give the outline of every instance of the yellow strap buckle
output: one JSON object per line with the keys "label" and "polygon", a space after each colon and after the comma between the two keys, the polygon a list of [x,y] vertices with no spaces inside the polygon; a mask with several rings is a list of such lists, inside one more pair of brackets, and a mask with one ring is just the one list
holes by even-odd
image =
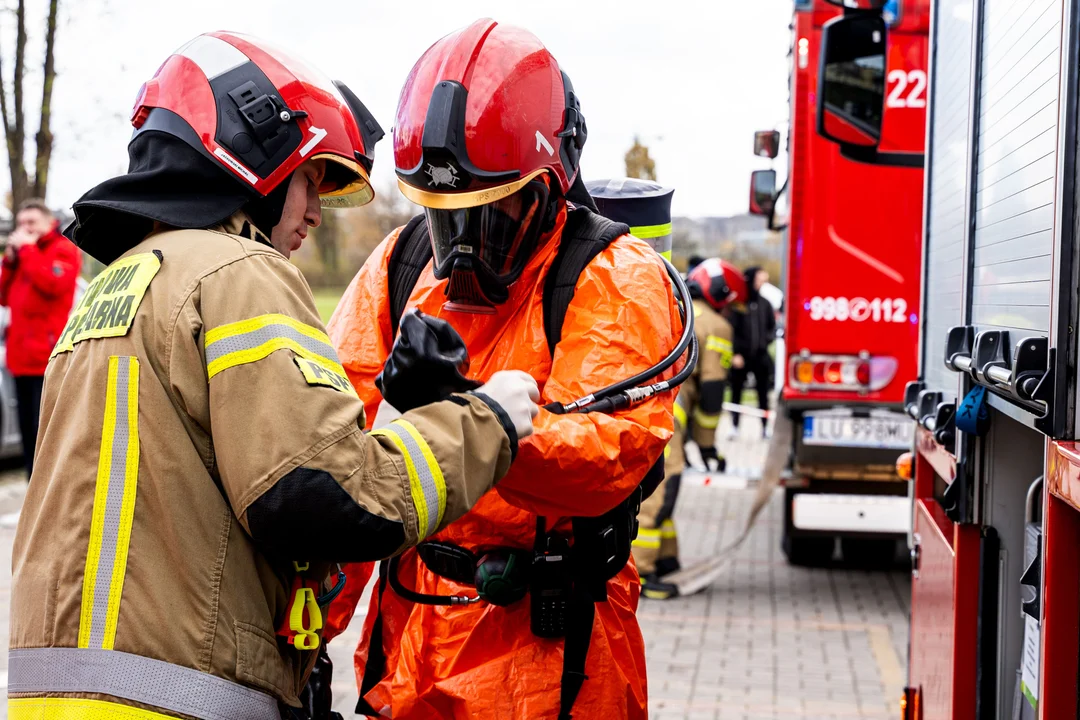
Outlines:
{"label": "yellow strap buckle", "polygon": [[[323,620],[321,610],[317,602],[314,590],[308,587],[300,587],[296,589],[289,615],[289,629],[294,635],[292,642],[294,646],[301,650],[312,650],[318,648],[320,644],[320,638],[317,632],[323,628]],[[305,609],[307,613],[308,625],[304,625],[305,615]]]}

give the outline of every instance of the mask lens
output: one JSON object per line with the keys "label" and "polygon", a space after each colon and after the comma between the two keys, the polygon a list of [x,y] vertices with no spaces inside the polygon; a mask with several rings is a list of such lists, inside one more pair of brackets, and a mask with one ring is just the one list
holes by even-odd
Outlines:
{"label": "mask lens", "polygon": [[458,246],[469,246],[465,231],[468,224],[470,209],[448,210],[441,210],[426,208],[425,213],[433,249],[435,267],[438,272],[444,268],[451,255],[457,250],[463,250],[471,254],[471,250],[466,250]]}
{"label": "mask lens", "polygon": [[432,242],[436,275],[444,278],[455,257],[472,256],[493,279],[505,284],[513,282],[519,275],[535,246],[548,196],[546,183],[535,180],[508,197],[477,207],[453,210],[424,209]]}

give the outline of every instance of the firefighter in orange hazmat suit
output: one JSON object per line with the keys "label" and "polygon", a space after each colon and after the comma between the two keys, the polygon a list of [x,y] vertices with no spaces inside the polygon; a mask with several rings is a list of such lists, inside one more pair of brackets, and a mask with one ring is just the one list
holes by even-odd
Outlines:
{"label": "firefighter in orange hazmat suit", "polygon": [[[648,369],[676,346],[682,324],[662,262],[648,245],[597,214],[577,170],[587,128],[569,79],[535,36],[521,29],[481,20],[435,43],[415,65],[400,98],[395,125],[395,160],[401,191],[426,212],[386,238],[354,279],[330,322],[330,332],[348,374],[374,418],[383,398],[371,387],[391,348],[401,310],[412,307],[450,322],[466,341],[472,363],[467,376],[478,381],[501,369],[526,369],[540,384],[543,402],[567,402]],[[671,438],[673,393],[667,392],[615,414],[540,414],[509,475],[464,517],[394,563],[383,563],[356,658],[361,714],[402,718],[570,718],[645,718],[647,714],[644,644],[635,616],[639,593],[639,578],[628,556],[640,484]],[[577,550],[618,535],[617,565],[592,580],[564,567],[591,566]],[[352,616],[362,583],[351,583],[329,612],[329,633],[339,632]],[[603,233],[599,254],[583,263],[576,250],[592,247]],[[583,267],[565,283],[566,267]],[[565,600],[570,609],[563,615],[552,608]]]}

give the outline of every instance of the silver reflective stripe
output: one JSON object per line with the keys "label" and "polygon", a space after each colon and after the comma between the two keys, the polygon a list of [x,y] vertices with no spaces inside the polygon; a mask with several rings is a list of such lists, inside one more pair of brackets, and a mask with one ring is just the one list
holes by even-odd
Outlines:
{"label": "silver reflective stripe", "polygon": [[169,712],[184,714],[205,720],[280,720],[279,705],[273,697],[207,673],[142,656],[110,650],[63,648],[10,649],[8,665],[8,694],[40,695],[48,693],[99,693],[148,705]]}
{"label": "silver reflective stripe", "polygon": [[129,433],[129,395],[130,367],[127,357],[117,364],[115,392],[109,400],[115,403],[115,420],[108,474],[108,486],[100,551],[93,597],[93,609],[89,647],[102,648],[103,644],[116,556],[117,541],[121,523],[121,513],[125,491],[128,449],[130,440]]}
{"label": "silver reflective stripe", "polygon": [[290,339],[311,352],[340,364],[337,354],[333,346],[309,336],[286,324],[270,324],[247,332],[223,337],[214,341],[206,346],[206,361],[207,365],[233,352],[257,348],[265,343],[278,338]]}
{"label": "silver reflective stripe", "polygon": [[440,508],[439,497],[435,477],[421,448],[409,432],[395,432],[401,439],[407,449],[417,473],[428,511],[427,516],[427,526],[424,533],[424,538],[436,530],[439,522]]}

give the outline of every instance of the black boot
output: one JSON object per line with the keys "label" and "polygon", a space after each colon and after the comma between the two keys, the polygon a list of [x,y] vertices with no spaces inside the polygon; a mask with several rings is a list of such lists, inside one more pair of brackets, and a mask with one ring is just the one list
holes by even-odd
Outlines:
{"label": "black boot", "polygon": [[679,596],[678,587],[671,583],[664,583],[655,572],[642,578],[641,592],[644,597],[655,600],[665,600],[674,598]]}

